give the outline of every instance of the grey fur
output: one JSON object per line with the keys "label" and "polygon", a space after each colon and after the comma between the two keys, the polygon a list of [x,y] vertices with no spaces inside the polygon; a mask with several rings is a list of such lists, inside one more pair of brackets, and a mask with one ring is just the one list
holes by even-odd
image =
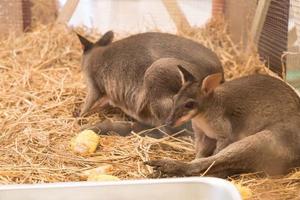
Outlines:
{"label": "grey fur", "polygon": [[[82,67],[87,81],[88,91],[87,97],[81,112],[81,116],[87,115],[93,108],[97,102],[104,98],[108,98],[111,105],[121,108],[126,114],[132,117],[141,123],[150,126],[159,126],[165,123],[167,117],[170,113],[173,102],[173,96],[178,92],[181,87],[181,78],[176,66],[181,63],[200,80],[210,74],[219,72],[223,73],[222,65],[216,55],[212,51],[193,41],[185,38],[165,33],[160,33],[151,32],[134,35],[129,37],[115,42],[103,42],[98,46],[96,41],[93,47],[84,52],[82,62]],[[111,38],[113,33],[105,34],[106,38]],[[101,123],[94,128],[101,129]],[[105,41],[112,41],[109,39],[105,39]]]}
{"label": "grey fur", "polygon": [[167,174],[182,176],[199,175],[212,165],[207,174],[220,177],[224,177],[245,172],[250,172],[263,171],[269,174],[282,174],[287,172],[291,168],[300,166],[300,100],[298,95],[286,84],[281,80],[265,75],[253,75],[230,81],[218,86],[211,94],[204,94],[199,82],[187,82],[182,88],[176,98],[172,113],[171,121],[177,120],[183,116],[179,113],[187,113],[186,109],[182,108],[186,101],[193,99],[199,103],[192,109],[197,111],[191,116],[196,139],[197,158],[190,163],[185,163],[180,161],[166,160],[151,161],[146,163]]}

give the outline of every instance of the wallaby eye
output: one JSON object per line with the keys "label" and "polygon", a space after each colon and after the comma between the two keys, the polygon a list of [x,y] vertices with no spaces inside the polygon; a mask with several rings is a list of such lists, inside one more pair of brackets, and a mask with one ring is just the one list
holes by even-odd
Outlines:
{"label": "wallaby eye", "polygon": [[188,102],[184,105],[185,107],[185,108],[189,109],[193,109],[195,106],[196,105],[195,102],[190,101]]}

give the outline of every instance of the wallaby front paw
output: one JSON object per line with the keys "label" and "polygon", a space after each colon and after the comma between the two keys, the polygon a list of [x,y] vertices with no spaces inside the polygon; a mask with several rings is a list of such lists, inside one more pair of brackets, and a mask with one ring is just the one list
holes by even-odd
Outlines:
{"label": "wallaby front paw", "polygon": [[166,175],[171,176],[187,176],[191,175],[189,173],[188,166],[189,164],[184,162],[175,160],[170,160],[167,159],[163,160],[153,160],[144,162],[144,164],[151,166],[154,170]]}
{"label": "wallaby front paw", "polygon": [[76,118],[79,117],[80,117],[80,115],[81,109],[79,107],[75,107],[72,113],[72,116]]}
{"label": "wallaby front paw", "polygon": [[81,127],[80,130],[81,131],[87,130],[91,130],[95,132],[96,133],[100,133],[100,130],[95,127],[96,126],[90,125],[85,125]]}

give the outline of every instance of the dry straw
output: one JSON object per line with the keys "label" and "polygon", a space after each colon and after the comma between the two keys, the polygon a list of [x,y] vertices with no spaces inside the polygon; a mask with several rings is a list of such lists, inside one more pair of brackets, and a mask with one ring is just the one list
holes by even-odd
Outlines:
{"label": "dry straw", "polygon": [[[102,164],[113,164],[113,174],[122,179],[138,179],[148,177],[152,173],[151,168],[144,166],[142,162],[150,159],[161,158],[171,158],[188,161],[193,159],[194,152],[192,143],[190,139],[181,139],[170,137],[159,139],[144,137],[134,134],[128,137],[110,136],[101,136],[101,144],[96,153],[89,157],[78,157],[68,150],[70,140],[80,129],[79,120],[73,117],[72,113],[82,102],[86,92],[80,69],[81,48],[75,34],[61,27],[52,25],[36,27],[33,31],[16,38],[11,35],[0,42],[0,147],[0,182],[4,184],[19,183],[53,182],[64,181],[77,181],[82,180],[82,172],[96,167]],[[215,51],[220,58],[225,68],[226,78],[228,79],[253,73],[264,72],[263,64],[259,60],[257,54],[246,54],[233,44],[226,31],[226,27],[220,22],[213,22],[200,29],[194,29],[183,35],[202,43]],[[245,175],[233,181],[251,190],[252,199],[294,199],[300,190],[300,176],[297,172],[283,178],[264,178],[254,175]],[[85,119],[89,124],[98,120],[99,116],[95,115]],[[102,113],[101,118],[115,115]]]}

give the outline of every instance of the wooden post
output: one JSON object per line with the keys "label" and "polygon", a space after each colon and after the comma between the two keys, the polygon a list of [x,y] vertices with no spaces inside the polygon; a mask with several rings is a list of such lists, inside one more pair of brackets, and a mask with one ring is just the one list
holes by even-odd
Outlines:
{"label": "wooden post", "polygon": [[293,16],[293,20],[295,24],[295,26],[289,31],[288,36],[288,51],[289,53],[287,55],[287,70],[300,70],[300,45],[299,40],[297,40],[300,35],[300,0],[292,0],[291,3],[291,11]]}
{"label": "wooden post", "polygon": [[257,7],[253,21],[250,33],[250,41],[254,43],[256,45],[258,44],[259,40],[263,27],[268,11],[271,1],[272,0],[260,0]]}
{"label": "wooden post", "polygon": [[293,45],[297,40],[297,31],[296,27],[293,27],[290,31],[289,29],[288,36],[288,47],[292,47]]}
{"label": "wooden post", "polygon": [[162,0],[162,1],[166,8],[169,14],[176,26],[178,31],[183,30],[183,31],[188,30],[191,28],[191,27],[187,19],[182,11],[179,6],[177,1],[175,0]]}
{"label": "wooden post", "polygon": [[257,5],[256,4],[256,0],[237,0],[225,0],[224,11],[224,17],[228,26],[229,33],[234,43],[238,45],[244,49],[246,49],[248,45],[249,39],[250,30],[253,19]]}
{"label": "wooden post", "polygon": [[63,7],[57,19],[57,23],[67,24],[70,20],[79,2],[79,0],[68,0]]}
{"label": "wooden post", "polygon": [[212,3],[212,16],[215,17],[219,17],[224,15],[225,0],[213,0]]}

